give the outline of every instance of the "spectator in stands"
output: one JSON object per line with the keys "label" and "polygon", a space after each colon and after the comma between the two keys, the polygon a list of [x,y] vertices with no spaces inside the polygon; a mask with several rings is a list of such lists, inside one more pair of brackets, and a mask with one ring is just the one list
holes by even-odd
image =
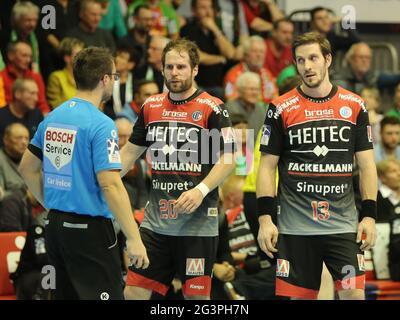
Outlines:
{"label": "spectator in stands", "polygon": [[379,90],[375,88],[365,87],[361,92],[361,97],[364,99],[366,107],[368,111],[369,121],[372,131],[372,136],[374,144],[380,141],[381,136],[380,131],[380,123],[384,117],[382,114],[378,113],[378,110],[380,106],[381,100]]}
{"label": "spectator in stands", "polygon": [[396,87],[394,98],[394,105],[386,114],[386,116],[395,117],[399,119],[400,121],[400,82]]}
{"label": "spectator in stands", "polygon": [[263,124],[266,112],[266,105],[260,101],[261,93],[261,81],[259,76],[257,73],[246,71],[238,77],[236,85],[238,89],[238,98],[235,99],[226,103],[226,107],[230,115],[236,114],[240,114],[244,116],[248,123],[248,128],[254,130],[255,134],[254,141],[256,136]]}
{"label": "spectator in stands", "polygon": [[400,215],[400,160],[396,159],[388,159],[386,160],[380,161],[377,165],[378,176],[381,183],[378,190],[377,205],[377,222],[388,222],[394,217]]}
{"label": "spectator in stands", "polygon": [[14,82],[12,89],[13,100],[10,104],[3,108],[0,108],[0,146],[2,145],[3,135],[6,127],[13,123],[20,123],[27,127],[30,136],[33,136],[39,124],[43,119],[43,114],[37,109],[38,93],[38,88],[35,82],[31,79],[19,79]]}
{"label": "spectator in stands", "polygon": [[99,25],[100,29],[106,30],[116,36],[116,38],[121,38],[127,35],[127,29],[125,25],[123,16],[120,7],[119,0],[96,0],[101,4],[102,8],[102,18]]}
{"label": "spectator in stands", "polygon": [[325,35],[331,44],[334,53],[341,50],[346,51],[354,44],[360,41],[359,36],[355,29],[351,29],[342,30],[342,32],[346,32],[347,36],[337,34],[335,31],[335,24],[341,21],[341,17],[334,17],[330,11],[326,8],[322,7],[317,7],[310,10],[311,18],[311,29],[321,34]]}
{"label": "spectator in stands", "polygon": [[162,63],[161,59],[163,50],[170,40],[168,38],[160,36],[155,36],[151,38],[149,46],[147,53],[147,63],[142,67],[135,70],[134,78],[138,80],[142,79],[151,80],[157,83],[160,92],[164,92],[164,81],[162,73]]}
{"label": "spectator in stands", "polygon": [[115,119],[115,115],[121,111],[126,108],[130,108],[130,104],[133,99],[133,88],[134,84],[133,77],[133,71],[137,64],[140,58],[137,52],[127,47],[118,47],[117,50],[115,59],[116,71],[119,75],[119,81],[114,82],[113,94],[112,98],[107,102],[105,106],[104,113],[110,117],[110,118]]}
{"label": "spectator in stands", "polygon": [[381,122],[381,141],[374,146],[375,158],[376,163],[386,159],[400,159],[400,148],[399,144],[400,140],[400,120],[394,117],[384,117]]}
{"label": "spectator in stands", "polygon": [[112,36],[108,31],[100,29],[99,26],[102,16],[101,17],[102,10],[101,5],[95,0],[82,0],[80,8],[79,15],[80,20],[79,25],[72,29],[67,33],[67,36],[75,38],[82,40],[85,44],[85,46],[89,46],[108,47],[113,53],[115,50],[115,45],[114,40]]}
{"label": "spectator in stands", "polygon": [[63,70],[54,71],[50,76],[48,80],[47,91],[47,95],[48,101],[52,108],[54,109],[67,100],[68,100],[74,96],[76,92],[76,86],[75,81],[73,76],[72,63],[73,59],[78,52],[84,48],[84,44],[80,39],[66,37],[62,40],[58,50],[61,57],[62,55],[65,65]]}
{"label": "spectator in stands", "polygon": [[238,92],[236,85],[237,80],[240,75],[247,71],[249,71],[259,74],[261,81],[261,98],[265,103],[269,103],[273,98],[277,97],[277,88],[275,82],[275,80],[270,71],[263,67],[266,51],[266,47],[264,39],[258,36],[252,36],[243,43],[244,60],[232,68],[226,73],[224,81],[225,97],[229,100],[237,98]]}
{"label": "spectator in stands", "polygon": [[267,35],[273,28],[273,22],[274,22],[284,17],[283,13],[277,5],[274,0],[241,0],[244,9],[246,20],[250,30],[250,34],[256,34]]}
{"label": "spectator in stands", "polygon": [[129,47],[138,52],[141,58],[136,68],[141,68],[146,62],[147,51],[149,46],[150,38],[150,32],[153,22],[152,17],[152,13],[150,9],[147,5],[143,4],[144,5],[138,5],[133,12],[134,27],[130,29],[128,34],[119,41],[119,45]]}
{"label": "spectator in stands", "polygon": [[372,56],[372,51],[368,44],[360,41],[359,43],[353,44],[346,55],[346,59],[349,66],[345,68],[340,72],[334,76],[334,78],[338,84],[351,91],[360,94],[361,90],[366,86],[373,87],[380,89],[396,86],[400,81],[400,74],[393,74],[385,73],[379,70],[374,70],[371,68]]}
{"label": "spectator in stands", "polygon": [[196,78],[197,84],[212,95],[224,100],[223,80],[225,71],[224,66],[228,59],[234,58],[236,50],[216,24],[216,13],[212,0],[192,0],[191,4],[193,15],[193,20],[184,26],[181,30],[180,36],[193,41],[199,46],[200,52],[200,59],[199,72]]}
{"label": "spectator in stands", "polygon": [[0,149],[0,232],[22,231],[26,231],[31,222],[31,217],[26,186],[18,171],[18,166],[23,154],[28,146],[29,140],[29,133],[26,127],[19,123],[13,123],[5,129],[3,140],[4,144],[4,148]]}
{"label": "spectator in stands", "polygon": [[40,68],[39,59],[39,40],[35,31],[38,23],[39,15],[39,8],[30,1],[17,2],[14,6],[13,6],[10,19],[11,23],[11,29],[3,29],[0,34],[0,44],[3,57],[8,57],[8,53],[7,46],[10,42],[23,41],[30,45],[32,52],[32,70],[35,72],[39,72]]}
{"label": "spectator in stands", "polygon": [[[152,17],[153,23],[150,32],[151,36],[160,36],[167,37],[171,39],[177,39],[179,36],[179,30],[180,32],[179,23],[177,17],[176,12],[170,1],[162,0],[137,0],[128,6],[128,17],[131,17],[136,8],[137,7],[142,5],[147,4],[152,13]],[[128,20],[128,27],[132,27],[132,20]]]}
{"label": "spectator in stands", "polygon": [[282,70],[293,62],[292,53],[292,46],[291,46],[293,38],[294,27],[293,23],[289,20],[282,18],[274,22],[271,37],[266,39],[267,49],[267,54],[266,52],[264,67],[271,71],[272,75],[276,78]]}
{"label": "spectator in stands", "polygon": [[50,45],[56,50],[57,50],[61,42],[70,30],[77,26],[79,22],[79,10],[80,0],[58,0],[51,2],[55,9],[56,15],[55,19],[56,23],[56,28],[52,29],[46,30],[47,40]]}
{"label": "spectator in stands", "polygon": [[[79,22],[79,8],[80,0],[58,0],[50,2],[55,10],[55,17],[51,16],[51,20],[47,19],[50,15],[46,15],[41,22],[52,22],[56,26],[52,29],[44,28],[39,25],[37,29],[37,34],[40,41],[39,43],[40,47],[40,67],[41,73],[47,84],[47,79],[53,71],[61,69],[64,67],[64,62],[63,57],[60,57],[58,53],[58,48],[63,38],[66,37],[67,32],[77,26]],[[50,4],[48,0],[31,0],[40,8]]]}
{"label": "spectator in stands", "polygon": [[13,97],[12,92],[12,87],[16,79],[22,78],[27,79],[33,79],[36,83],[39,91],[38,94],[38,107],[43,114],[47,114],[50,110],[49,106],[46,99],[45,86],[42,76],[38,73],[35,72],[30,69],[30,64],[32,60],[32,50],[28,43],[18,41],[9,44],[7,52],[8,62],[5,69],[0,72],[0,76],[2,79],[7,103],[11,102]]}
{"label": "spectator in stands", "polygon": [[151,80],[146,80],[144,79],[137,82],[134,86],[134,95],[132,100],[129,106],[125,106],[121,112],[116,114],[117,118],[119,117],[126,117],[133,124],[135,123],[139,115],[141,107],[147,98],[160,92],[157,83]]}
{"label": "spectator in stands", "polygon": [[221,27],[222,31],[226,37],[235,47],[243,43],[245,39],[249,36],[249,31],[248,27],[244,13],[243,7],[240,1],[224,0],[216,0],[217,12],[217,19],[218,23]]}

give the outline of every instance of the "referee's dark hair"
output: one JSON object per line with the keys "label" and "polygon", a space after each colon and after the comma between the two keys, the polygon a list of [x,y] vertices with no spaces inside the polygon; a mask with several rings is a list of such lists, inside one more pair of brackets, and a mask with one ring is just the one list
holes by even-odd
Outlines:
{"label": "referee's dark hair", "polygon": [[318,44],[325,59],[329,55],[333,56],[332,55],[332,51],[330,43],[326,38],[325,36],[317,32],[306,32],[308,33],[301,34],[295,38],[293,44],[292,49],[292,53],[295,61],[296,59],[296,49],[300,46],[317,43]]}
{"label": "referee's dark hair", "polygon": [[94,90],[97,86],[99,82],[106,74],[110,75],[112,74],[113,64],[114,59],[111,53],[107,48],[93,47],[88,47],[88,48],[81,50],[75,57],[73,61],[73,73],[76,84],[78,90]]}

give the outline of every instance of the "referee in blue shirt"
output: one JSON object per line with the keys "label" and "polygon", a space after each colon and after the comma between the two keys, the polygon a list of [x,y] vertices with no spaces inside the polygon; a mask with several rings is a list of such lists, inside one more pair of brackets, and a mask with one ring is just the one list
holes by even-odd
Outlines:
{"label": "referee in blue shirt", "polygon": [[107,49],[90,47],[79,52],[73,63],[73,73],[78,91],[75,97],[65,102],[49,114],[40,124],[21,162],[19,170],[30,190],[42,205],[49,210],[48,221],[46,228],[46,245],[50,263],[56,268],[56,280],[55,299],[123,299],[123,285],[117,241],[112,221],[114,215],[127,238],[127,252],[133,265],[139,268],[147,268],[149,264],[147,254],[131,212],[131,207],[127,193],[120,179],[121,162],[118,146],[118,133],[113,121],[98,110],[99,105],[111,98],[114,82],[118,79],[113,58]]}

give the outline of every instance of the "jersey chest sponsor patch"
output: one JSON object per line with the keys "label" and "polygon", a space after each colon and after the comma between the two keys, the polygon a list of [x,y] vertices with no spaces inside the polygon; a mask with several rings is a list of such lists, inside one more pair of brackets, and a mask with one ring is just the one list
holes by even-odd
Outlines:
{"label": "jersey chest sponsor patch", "polygon": [[44,160],[43,167],[45,175],[45,186],[51,188],[67,190],[70,190],[72,186],[72,161],[78,128],[74,126],[69,126],[58,124],[49,124],[44,134],[44,146],[43,150]]}

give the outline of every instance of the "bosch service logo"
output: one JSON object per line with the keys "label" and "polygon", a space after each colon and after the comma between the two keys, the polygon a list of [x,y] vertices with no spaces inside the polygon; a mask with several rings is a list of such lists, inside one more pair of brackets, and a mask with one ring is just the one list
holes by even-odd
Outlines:
{"label": "bosch service logo", "polygon": [[202,118],[202,112],[200,111],[195,111],[194,113],[193,111],[192,118],[195,121],[200,121]]}
{"label": "bosch service logo", "polygon": [[351,117],[352,115],[352,110],[351,108],[347,106],[343,106],[340,110],[340,114],[343,118],[347,119]]}

